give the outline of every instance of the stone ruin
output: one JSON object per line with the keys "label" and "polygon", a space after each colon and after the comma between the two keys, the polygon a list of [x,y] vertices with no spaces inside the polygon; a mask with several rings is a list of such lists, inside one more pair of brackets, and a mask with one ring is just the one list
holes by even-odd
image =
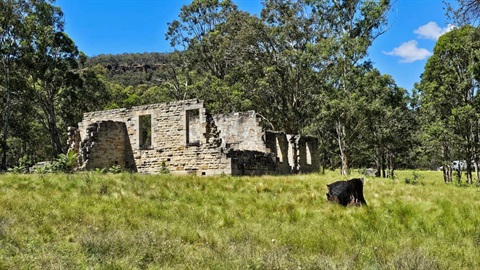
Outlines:
{"label": "stone ruin", "polygon": [[224,174],[231,175],[250,175],[304,173],[318,171],[319,167],[317,150],[318,146],[316,138],[265,130],[262,126],[262,119],[253,111],[214,115],[210,115],[206,110],[202,100],[185,100],[184,101],[164,103],[103,111],[89,112],[84,114],[83,121],[78,124],[78,128],[69,128],[69,149],[79,154],[80,169],[87,170],[109,168],[114,166],[140,173],[160,173],[166,171],[179,174],[212,175]]}

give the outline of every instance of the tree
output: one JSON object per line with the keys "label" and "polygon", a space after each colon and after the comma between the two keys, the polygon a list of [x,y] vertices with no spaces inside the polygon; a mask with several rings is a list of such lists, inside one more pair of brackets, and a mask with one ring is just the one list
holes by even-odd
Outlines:
{"label": "tree", "polygon": [[479,30],[471,26],[464,26],[441,36],[434,48],[434,54],[428,60],[418,88],[421,95],[422,112],[426,121],[425,125],[430,138],[438,135],[438,143],[441,147],[439,150],[443,157],[444,175],[445,181],[451,181],[450,163],[452,159],[465,160],[466,166],[467,182],[472,184],[472,159],[474,163],[475,169],[478,173],[479,147],[479,123],[478,119],[480,111],[478,95],[478,76],[477,72],[479,64],[480,34]]}
{"label": "tree", "polygon": [[447,12],[458,25],[464,25],[470,23],[478,22],[480,18],[480,0],[457,0],[458,8],[453,7],[450,2],[444,1],[447,7]]}
{"label": "tree", "polygon": [[361,150],[368,153],[369,148],[373,151],[372,155],[377,169],[378,176],[388,177],[394,177],[394,172],[398,165],[401,161],[406,162],[410,151],[414,145],[414,131],[416,126],[416,122],[412,111],[409,106],[410,100],[406,90],[397,86],[391,76],[387,75],[381,75],[378,70],[373,70],[364,75],[362,82],[362,95],[365,99],[364,117],[366,120],[367,127],[361,137],[367,142],[367,149]]}
{"label": "tree", "polygon": [[257,32],[255,28],[258,24],[258,19],[245,12],[239,11],[236,5],[231,0],[210,0],[206,1],[194,0],[191,4],[183,6],[179,15],[179,19],[169,23],[169,28],[166,37],[174,48],[179,47],[185,51],[174,53],[176,64],[168,66],[170,77],[165,83],[176,99],[193,98],[200,98],[206,101],[209,109],[216,113],[252,109],[249,90],[247,83],[253,81],[245,73],[252,74],[259,67],[251,64],[250,59],[255,57],[253,49]]}
{"label": "tree", "polygon": [[[266,118],[275,129],[291,133],[302,133],[314,126],[328,128],[329,123],[335,123],[334,132],[342,162],[342,173],[347,174],[352,145],[350,140],[354,138],[357,128],[363,128],[362,121],[355,112],[357,81],[363,73],[367,50],[375,38],[385,31],[386,15],[391,3],[387,0],[378,1],[276,0],[265,0],[260,19],[239,11],[231,1],[212,1],[193,1],[190,5],[182,7],[179,21],[170,22],[167,37],[173,46],[181,46],[186,50],[182,53],[185,71],[177,74],[189,74],[192,83],[185,88],[185,95],[194,94],[201,98],[207,96],[207,104],[211,99],[217,108],[240,109],[250,106]],[[237,101],[248,100],[247,105]],[[319,134],[332,134],[324,131]],[[180,88],[178,83],[171,83]]]}
{"label": "tree", "polygon": [[313,97],[323,92],[323,78],[317,74],[322,73],[326,67],[325,54],[318,49],[325,44],[322,38],[324,34],[324,24],[306,1],[265,1],[261,14],[262,24],[257,35],[258,40],[255,47],[256,55],[259,60],[256,65],[261,67],[253,87],[255,104],[259,105],[257,109],[278,129],[293,134],[301,133],[309,124],[318,106],[314,103],[318,102]]}
{"label": "tree", "polygon": [[25,20],[25,26],[27,29],[28,39],[24,41],[28,46],[25,54],[25,58],[28,62],[30,70],[29,73],[31,86],[34,90],[35,99],[40,109],[39,114],[39,118],[44,127],[49,132],[53,158],[64,151],[60,138],[60,133],[58,125],[58,117],[57,113],[59,98],[63,92],[70,88],[78,87],[79,74],[73,71],[78,68],[77,60],[79,56],[79,52],[74,43],[67,35],[64,31],[63,13],[61,12],[60,8],[52,5],[47,1],[31,1],[31,9]]}
{"label": "tree", "polygon": [[2,151],[0,169],[5,169],[7,164],[7,153],[8,147],[7,140],[9,137],[9,128],[11,123],[12,105],[14,102],[15,96],[18,97],[22,89],[20,86],[22,78],[19,76],[21,67],[20,56],[21,58],[21,41],[25,35],[25,30],[23,26],[24,22],[24,13],[27,9],[27,5],[26,1],[10,1],[0,1],[0,57],[2,73],[0,80],[0,88],[3,98],[3,106],[4,110],[2,113],[3,119],[3,135],[0,141]]}
{"label": "tree", "polygon": [[232,13],[238,11],[236,6],[231,0],[194,0],[191,4],[183,6],[179,15],[180,21],[176,20],[168,24],[168,31],[165,37],[170,40],[172,47],[180,46],[186,51],[184,59],[192,64],[193,67],[201,68],[209,71],[215,76],[219,78],[223,78],[227,71],[228,62],[218,50],[224,40],[224,35],[220,28],[222,24],[225,24]]}
{"label": "tree", "polygon": [[334,124],[334,133],[338,146],[341,163],[341,172],[343,176],[349,173],[351,153],[357,136],[364,128],[365,120],[358,117],[357,111],[363,104],[357,102],[359,84],[366,68],[369,69],[370,63],[365,59],[368,49],[374,40],[386,31],[384,27],[387,21],[387,14],[390,8],[390,1],[386,0],[378,1],[363,1],[359,0],[351,1],[307,1],[312,3],[312,7],[318,18],[324,21],[324,28],[326,32],[318,36],[324,38],[327,42],[325,46],[318,48],[329,52],[327,59],[332,63],[327,70],[327,74],[320,74],[327,77],[328,92],[318,98],[325,100],[326,104],[319,115],[318,121],[324,121]]}

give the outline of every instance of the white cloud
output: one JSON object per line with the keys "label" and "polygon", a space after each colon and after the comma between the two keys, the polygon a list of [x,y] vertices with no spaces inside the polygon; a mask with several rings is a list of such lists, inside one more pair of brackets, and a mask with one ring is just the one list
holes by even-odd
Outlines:
{"label": "white cloud", "polygon": [[414,33],[418,35],[419,38],[427,39],[436,40],[442,35],[454,29],[455,27],[454,25],[450,24],[443,28],[439,27],[436,22],[429,22],[415,30]]}
{"label": "white cloud", "polygon": [[417,45],[417,41],[413,40],[409,40],[411,41],[405,42],[398,47],[394,48],[391,52],[387,52],[383,51],[384,54],[388,55],[397,56],[402,58],[399,62],[406,63],[411,63],[415,61],[422,60],[423,60],[432,55],[432,53],[428,50],[424,48],[418,48]]}

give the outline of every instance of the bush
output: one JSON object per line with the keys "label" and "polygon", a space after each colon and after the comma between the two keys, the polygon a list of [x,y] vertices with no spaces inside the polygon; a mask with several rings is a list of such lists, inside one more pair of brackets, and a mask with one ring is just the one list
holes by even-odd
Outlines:
{"label": "bush", "polygon": [[412,172],[412,176],[411,178],[409,177],[405,178],[405,182],[406,184],[410,184],[415,185],[419,183],[419,179],[420,181],[422,178],[422,176],[418,173],[415,171]]}
{"label": "bush", "polygon": [[53,162],[52,167],[52,172],[57,172],[72,173],[78,161],[78,154],[77,154],[72,151],[71,151],[66,154],[61,153],[63,154],[58,155],[57,159]]}

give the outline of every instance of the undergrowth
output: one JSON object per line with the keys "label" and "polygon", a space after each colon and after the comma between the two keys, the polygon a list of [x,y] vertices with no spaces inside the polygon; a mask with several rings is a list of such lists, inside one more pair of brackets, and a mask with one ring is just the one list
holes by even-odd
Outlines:
{"label": "undergrowth", "polygon": [[162,175],[143,175],[123,173],[36,174],[32,175],[10,174],[0,175],[0,269],[49,269],[56,268],[129,269],[352,269],[480,269],[479,253],[480,249],[480,191],[479,187],[462,187],[444,184],[440,172],[415,172],[419,185],[406,184],[405,179],[412,176],[412,171],[400,171],[395,179],[365,178],[364,194],[369,207],[345,208],[326,201],[326,184],[342,179],[335,171],[321,175],[242,177],[225,176],[205,177]]}

